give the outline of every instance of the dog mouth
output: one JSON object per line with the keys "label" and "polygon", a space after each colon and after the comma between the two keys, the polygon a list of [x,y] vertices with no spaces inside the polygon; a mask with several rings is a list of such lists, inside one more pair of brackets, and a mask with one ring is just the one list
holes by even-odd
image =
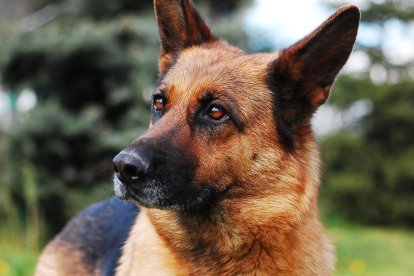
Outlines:
{"label": "dog mouth", "polygon": [[131,183],[124,183],[114,174],[113,182],[115,195],[124,200],[130,200],[143,207],[181,211],[186,211],[203,209],[214,204],[220,195],[224,194],[228,190],[220,191],[217,188],[210,184],[187,184],[178,185],[175,183],[165,183],[155,179],[147,179],[149,178],[135,180]]}
{"label": "dog mouth", "polygon": [[113,180],[115,193],[119,198],[130,200],[139,205],[144,207],[182,211],[197,210],[214,206],[214,204],[222,193],[220,186],[216,183],[208,183],[194,181],[199,162],[197,158],[192,153],[180,146],[175,144],[171,144],[171,135],[166,135],[167,138],[160,138],[144,141],[121,151],[114,159],[114,166],[115,172]]}

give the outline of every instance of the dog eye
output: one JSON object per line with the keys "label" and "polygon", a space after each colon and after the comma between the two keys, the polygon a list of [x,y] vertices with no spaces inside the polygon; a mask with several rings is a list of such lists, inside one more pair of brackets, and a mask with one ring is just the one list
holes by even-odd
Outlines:
{"label": "dog eye", "polygon": [[154,110],[157,111],[163,111],[163,110],[165,106],[165,102],[163,98],[164,97],[158,96],[160,95],[155,95],[153,101]]}
{"label": "dog eye", "polygon": [[213,105],[208,108],[208,112],[207,113],[210,118],[217,121],[222,119],[226,116],[226,112],[221,108],[217,106]]}

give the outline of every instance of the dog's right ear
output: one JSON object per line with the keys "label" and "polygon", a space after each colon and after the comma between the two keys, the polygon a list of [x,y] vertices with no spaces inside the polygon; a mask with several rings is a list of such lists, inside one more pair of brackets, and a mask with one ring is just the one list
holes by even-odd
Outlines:
{"label": "dog's right ear", "polygon": [[[327,100],[332,86],[338,73],[348,59],[353,47],[357,35],[360,17],[359,9],[355,6],[347,6],[340,9],[314,31],[303,39],[291,46],[281,51],[279,57],[270,63],[268,70],[267,83],[272,92],[275,104],[274,113],[283,139],[290,141],[289,137],[294,133],[296,126],[309,124],[310,119],[317,108]],[[286,143],[289,148],[293,147]]]}
{"label": "dog's right ear", "polygon": [[203,19],[188,0],[154,0],[154,4],[155,12],[158,24],[161,42],[161,52],[159,64],[160,73],[163,73],[173,62],[179,52],[188,47],[216,40],[209,28]]}

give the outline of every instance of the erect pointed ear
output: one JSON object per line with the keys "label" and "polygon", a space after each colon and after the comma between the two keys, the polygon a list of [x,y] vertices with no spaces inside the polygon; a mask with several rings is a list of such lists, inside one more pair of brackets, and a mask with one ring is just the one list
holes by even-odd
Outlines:
{"label": "erect pointed ear", "polygon": [[216,40],[209,28],[203,19],[188,0],[154,0],[154,4],[155,12],[158,24],[161,42],[161,51],[159,67],[161,73],[171,64],[173,63],[176,55],[184,48]]}
{"label": "erect pointed ear", "polygon": [[307,123],[310,118],[316,109],[327,100],[331,88],[336,76],[348,59],[353,47],[357,34],[359,23],[360,13],[357,7],[353,6],[347,6],[340,9],[319,27],[314,31],[303,39],[290,47],[281,51],[279,57],[270,64],[267,83],[273,93],[275,104],[278,109],[279,117],[288,125],[296,125],[300,123]]}

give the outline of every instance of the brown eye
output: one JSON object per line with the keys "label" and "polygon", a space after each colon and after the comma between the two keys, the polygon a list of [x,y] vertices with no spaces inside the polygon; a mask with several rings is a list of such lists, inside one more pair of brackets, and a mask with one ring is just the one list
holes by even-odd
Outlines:
{"label": "brown eye", "polygon": [[164,99],[160,97],[156,97],[155,99],[154,97],[154,109],[157,111],[161,111],[163,110],[165,105],[164,100]]}
{"label": "brown eye", "polygon": [[211,106],[208,111],[208,115],[211,119],[216,120],[221,120],[226,114],[226,113],[222,108],[215,106]]}

